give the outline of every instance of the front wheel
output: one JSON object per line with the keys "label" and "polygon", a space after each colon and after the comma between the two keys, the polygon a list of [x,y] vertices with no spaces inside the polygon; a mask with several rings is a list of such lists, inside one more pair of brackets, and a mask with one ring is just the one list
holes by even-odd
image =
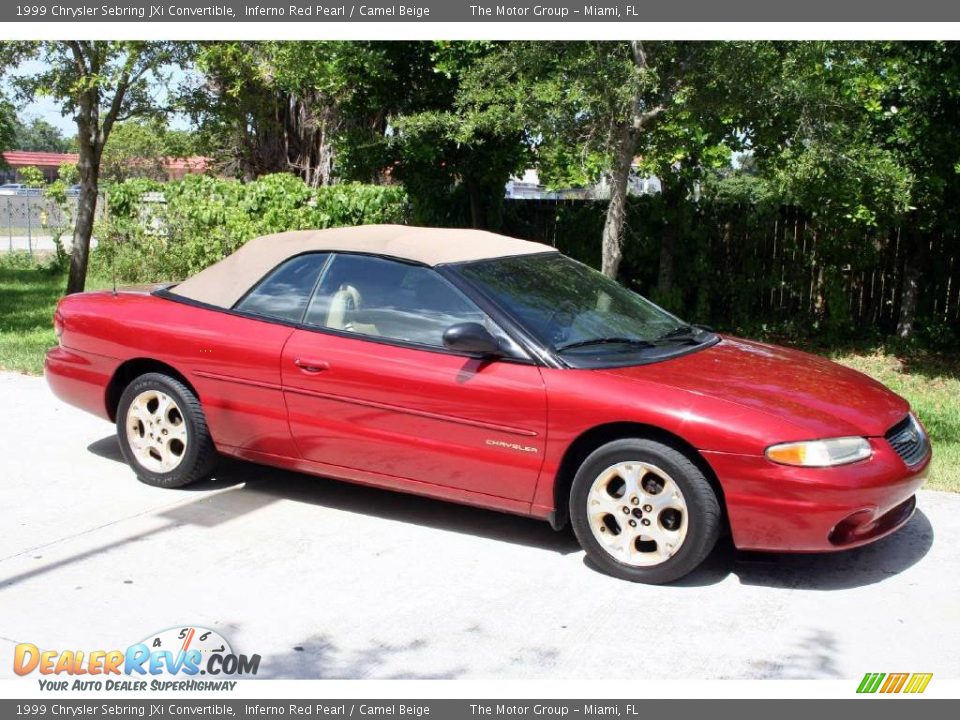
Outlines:
{"label": "front wheel", "polygon": [[122,453],[141,481],[153,487],[177,488],[208,477],[216,460],[216,453],[199,400],[191,390],[178,380],[160,373],[147,373],[133,380],[124,391],[120,399],[117,412],[117,432]]}
{"label": "front wheel", "polygon": [[717,496],[699,467],[685,454],[666,444],[647,439],[626,439],[611,442],[597,449],[583,462],[574,479],[570,500],[570,514],[574,532],[590,559],[605,573],[630,581],[657,584],[671,582],[691,572],[710,554],[720,534],[721,512]]}

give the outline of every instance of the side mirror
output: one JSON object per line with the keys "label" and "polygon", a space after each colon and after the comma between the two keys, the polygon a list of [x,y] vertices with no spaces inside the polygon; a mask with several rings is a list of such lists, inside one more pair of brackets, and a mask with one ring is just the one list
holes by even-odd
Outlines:
{"label": "side mirror", "polygon": [[445,347],[451,350],[481,357],[490,357],[502,355],[502,351],[499,342],[483,325],[473,322],[463,322],[451,326],[443,333],[443,342]]}

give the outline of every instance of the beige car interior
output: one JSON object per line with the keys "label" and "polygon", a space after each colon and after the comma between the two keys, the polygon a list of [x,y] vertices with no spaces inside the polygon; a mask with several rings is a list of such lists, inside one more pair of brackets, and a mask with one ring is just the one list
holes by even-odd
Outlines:
{"label": "beige car interior", "polygon": [[353,317],[362,307],[362,298],[360,292],[352,285],[345,283],[336,291],[331,300],[325,325],[329,328],[375,336],[380,334],[376,326],[371,323],[364,323],[354,322]]}

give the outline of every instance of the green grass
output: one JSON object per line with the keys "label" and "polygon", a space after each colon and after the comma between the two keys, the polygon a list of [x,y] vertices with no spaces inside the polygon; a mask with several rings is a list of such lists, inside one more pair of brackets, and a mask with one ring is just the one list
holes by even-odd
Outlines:
{"label": "green grass", "polygon": [[873,377],[907,399],[928,430],[934,447],[934,458],[928,487],[960,493],[960,359],[946,353],[929,353],[921,350],[897,351],[890,349],[875,349],[871,351],[840,351],[829,353],[832,359]]}
{"label": "green grass", "polygon": [[[914,349],[900,350],[891,348],[865,349],[821,350],[835,360],[874,377],[908,400],[929,430],[935,449],[935,459],[928,487],[960,493],[960,359],[946,353],[932,353]],[[52,327],[52,314],[66,283],[65,275],[39,266],[22,255],[0,255],[0,369],[41,375],[44,352],[55,343]],[[94,277],[88,279],[87,289],[110,287],[110,279]]]}
{"label": "green grass", "polygon": [[[52,327],[52,317],[57,302],[62,295],[66,285],[66,274],[52,270],[31,260],[25,254],[16,253],[0,255],[0,369],[40,375],[43,370],[43,356],[48,349],[57,343]],[[92,276],[87,283],[87,289],[95,289],[109,286],[109,281]]]}

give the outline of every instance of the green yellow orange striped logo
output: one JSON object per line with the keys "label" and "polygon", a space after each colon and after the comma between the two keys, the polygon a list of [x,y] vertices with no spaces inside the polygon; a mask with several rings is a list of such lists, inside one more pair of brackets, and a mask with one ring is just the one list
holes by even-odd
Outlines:
{"label": "green yellow orange striped logo", "polygon": [[918,694],[924,692],[932,677],[933,673],[866,673],[860,683],[856,692],[862,694],[885,693],[901,693]]}

